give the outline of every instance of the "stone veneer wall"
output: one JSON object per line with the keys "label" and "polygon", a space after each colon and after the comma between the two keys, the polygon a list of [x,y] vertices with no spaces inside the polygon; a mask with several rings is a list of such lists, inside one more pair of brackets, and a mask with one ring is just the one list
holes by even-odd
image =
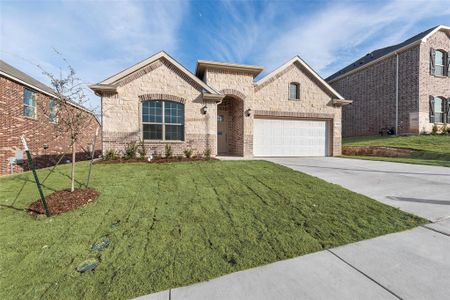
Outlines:
{"label": "stone veneer wall", "polygon": [[[341,155],[341,108],[333,106],[332,101],[332,96],[327,92],[321,88],[321,84],[310,76],[306,75],[308,72],[299,65],[295,64],[286,68],[260,85],[255,85],[251,74],[235,72],[222,71],[211,69],[206,70],[205,75],[206,82],[217,90],[235,90],[229,94],[235,95],[238,92],[242,93],[240,97],[245,96],[243,108],[244,128],[244,156],[253,156],[253,122],[258,113],[267,117],[278,117],[297,118],[301,119],[310,118],[329,121],[330,139],[330,148],[329,153],[333,155]],[[290,82],[300,82],[300,101],[288,100],[288,88]],[[253,112],[249,117],[244,114],[250,108]]]}
{"label": "stone veneer wall", "polygon": [[[183,99],[185,103],[185,141],[144,141],[149,153],[164,154],[165,144],[171,145],[175,155],[182,155],[185,148],[192,148],[195,154],[202,154],[209,147],[215,156],[217,152],[216,145],[216,135],[217,127],[215,102],[204,102],[201,92],[202,87],[187,77],[165,60],[161,59],[146,67],[146,72],[139,72],[139,76],[132,75],[132,80],[125,78],[117,89],[117,94],[103,95],[102,102],[103,122],[104,126],[103,147],[104,151],[111,149],[123,151],[127,142],[138,141],[142,138],[141,121],[141,101],[150,95],[152,99],[156,100],[156,95],[160,95],[161,100],[172,100]],[[204,105],[208,105],[208,113],[203,115],[201,111]]]}
{"label": "stone veneer wall", "polygon": [[[308,72],[304,70],[302,66],[296,63],[275,76],[269,83],[256,86],[256,91],[253,98],[248,104],[257,115],[264,116],[271,116],[289,118],[328,120],[331,139],[329,153],[332,155],[341,155],[341,108],[333,106],[332,101],[332,96],[321,87],[321,83],[317,82],[312,76],[307,76]],[[296,82],[300,83],[300,100],[288,100],[288,87],[290,82]]]}
{"label": "stone veneer wall", "polygon": [[431,131],[433,124],[429,122],[429,96],[440,96],[449,99],[450,97],[450,77],[446,76],[442,77],[436,76],[430,74],[430,48],[440,49],[450,52],[450,36],[444,32],[438,31],[425,42],[420,45],[420,66],[419,99],[419,121],[420,131],[424,131],[428,132]]}
{"label": "stone veneer wall", "polygon": [[[342,78],[330,83],[344,98],[353,100],[353,103],[344,107],[342,112],[343,118],[343,137],[352,136],[378,135],[381,128],[388,128],[395,127],[396,81],[396,57],[394,56],[374,64]],[[419,48],[415,47],[399,54],[399,133],[418,132],[418,124],[413,119],[417,117],[418,107],[418,98],[419,90],[418,86],[419,76]]]}
{"label": "stone veneer wall", "polygon": [[[207,84],[226,95],[229,95],[238,99],[242,100],[242,109],[238,108],[243,119],[243,122],[238,122],[244,126],[243,130],[237,127],[235,127],[234,131],[241,132],[243,131],[243,140],[237,142],[239,143],[244,142],[243,149],[243,155],[250,158],[253,154],[253,116],[249,117],[245,116],[245,111],[250,107],[251,99],[253,99],[254,94],[253,75],[243,72],[239,72],[224,70],[220,70],[212,68],[208,68],[205,72],[205,76],[204,79]],[[236,148],[241,149],[242,147],[240,144],[236,144]]]}

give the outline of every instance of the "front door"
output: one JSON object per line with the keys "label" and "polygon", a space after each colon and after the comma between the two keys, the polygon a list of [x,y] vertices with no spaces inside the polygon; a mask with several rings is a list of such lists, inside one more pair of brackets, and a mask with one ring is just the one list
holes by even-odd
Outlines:
{"label": "front door", "polygon": [[227,125],[226,114],[224,113],[219,111],[217,117],[217,140],[218,154],[227,154],[229,153],[227,136],[228,138],[227,129]]}

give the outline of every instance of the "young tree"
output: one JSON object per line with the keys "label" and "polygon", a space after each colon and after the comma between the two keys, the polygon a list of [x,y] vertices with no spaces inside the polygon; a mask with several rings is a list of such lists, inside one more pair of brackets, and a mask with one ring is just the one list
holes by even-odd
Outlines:
{"label": "young tree", "polygon": [[71,168],[71,191],[73,192],[75,188],[75,167],[77,147],[78,140],[86,129],[94,119],[91,111],[87,110],[85,106],[89,100],[84,90],[86,85],[78,78],[74,69],[60,53],[55,50],[56,53],[61,57],[67,68],[65,71],[61,70],[57,76],[49,72],[39,65],[38,66],[44,74],[49,78],[56,97],[51,100],[56,105],[43,106],[43,110],[48,117],[57,127],[59,134],[67,136],[72,153]]}

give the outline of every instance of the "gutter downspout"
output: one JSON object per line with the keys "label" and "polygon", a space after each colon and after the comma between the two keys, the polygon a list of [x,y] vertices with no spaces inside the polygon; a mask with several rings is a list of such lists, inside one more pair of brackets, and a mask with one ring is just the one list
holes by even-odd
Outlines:
{"label": "gutter downspout", "polygon": [[396,115],[395,126],[395,135],[398,136],[398,131],[399,113],[399,59],[398,52],[395,53],[396,57],[396,94],[395,98],[396,97],[395,101],[396,101],[395,111]]}

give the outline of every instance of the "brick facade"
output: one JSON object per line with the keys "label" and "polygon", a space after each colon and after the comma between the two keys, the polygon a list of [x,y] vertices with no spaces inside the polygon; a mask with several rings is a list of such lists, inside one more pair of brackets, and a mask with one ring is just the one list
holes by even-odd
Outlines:
{"label": "brick facade", "polygon": [[[249,157],[253,155],[253,121],[255,117],[278,117],[280,112],[298,112],[297,116],[287,114],[283,116],[294,119],[328,120],[330,128],[330,155],[341,155],[341,107],[334,105],[333,100],[336,96],[299,64],[296,63],[271,76],[262,84],[254,80],[255,74],[243,67],[242,70],[207,66],[201,76],[203,82],[223,96],[222,100],[206,100],[203,93],[204,88],[163,57],[158,59],[163,63],[150,62],[151,68],[144,67],[144,72],[138,70],[126,77],[134,80],[117,79],[125,84],[108,83],[115,87],[117,92],[112,94],[102,93],[103,135],[103,150],[113,149],[123,151],[127,143],[137,141],[143,138],[141,120],[141,100],[168,100],[184,103],[185,121],[185,134],[184,141],[143,141],[150,153],[164,154],[164,148],[167,143],[171,145],[175,155],[182,155],[185,148],[192,148],[195,154],[203,153],[207,148],[211,149],[212,155],[218,155],[217,116],[223,115],[227,121],[226,127],[230,136],[227,142],[228,154]],[[288,100],[288,85],[294,81],[300,83],[301,94],[299,102]],[[203,113],[206,106],[208,113]]]}
{"label": "brick facade", "polygon": [[420,45],[419,93],[419,124],[421,131],[431,131],[433,124],[429,122],[429,96],[438,96],[450,99],[450,76],[443,77],[430,75],[430,48],[443,50],[450,54],[450,34],[438,31],[425,42]]}
{"label": "brick facade", "polygon": [[[378,135],[382,128],[396,128],[396,70],[397,58],[394,54],[377,62],[331,80],[329,83],[343,96],[347,99],[352,99],[353,103],[343,108],[342,115],[343,137],[353,136]],[[442,96],[446,98],[450,97],[450,77],[441,78],[430,74],[430,48],[450,50],[450,38],[445,32],[437,31],[428,40],[398,53],[398,134],[417,134],[421,132],[429,132],[433,126],[429,118],[429,96]]]}
{"label": "brick facade", "polygon": [[[46,109],[49,105],[50,97],[43,93],[37,92],[36,107],[37,112],[35,119],[30,118],[23,116],[23,108],[24,86],[6,77],[0,76],[0,175],[10,174],[10,167],[7,158],[15,156],[17,150],[23,149],[20,139],[21,135],[25,135],[32,154],[38,167],[44,167],[53,165],[63,153],[67,153],[67,159],[71,159],[71,150],[68,149],[70,142],[66,135],[59,130],[56,124],[49,122]],[[85,151],[92,142],[96,130],[100,125],[94,116],[90,114],[86,122],[85,131],[80,138],[77,149],[78,160],[88,157]],[[23,167],[17,166],[14,167],[14,172],[21,172],[27,169],[26,163]],[[100,154],[101,149],[100,136],[96,148]],[[42,148],[44,144],[48,145],[47,149]],[[71,105],[69,109],[75,109]],[[64,114],[58,117],[63,118]]]}

